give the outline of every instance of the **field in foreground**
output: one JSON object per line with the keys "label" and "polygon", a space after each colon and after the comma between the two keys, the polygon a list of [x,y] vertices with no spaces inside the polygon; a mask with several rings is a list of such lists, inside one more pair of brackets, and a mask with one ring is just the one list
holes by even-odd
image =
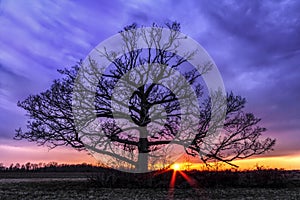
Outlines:
{"label": "field in foreground", "polygon": [[139,189],[113,188],[100,188],[93,185],[89,181],[67,180],[59,180],[37,181],[28,182],[18,181],[7,182],[0,180],[0,200],[22,199],[26,200],[37,199],[73,199],[77,200],[82,199],[256,199],[256,200],[263,199],[300,199],[300,188],[279,188],[275,189],[269,188],[215,188],[191,189],[193,188],[185,189],[181,189],[175,188],[173,192],[174,196],[172,198],[171,191],[167,189]]}
{"label": "field in foreground", "polygon": [[122,172],[110,169],[105,169],[99,168],[91,170],[78,170],[69,167],[60,171],[56,168],[46,171],[31,170],[27,171],[17,170],[7,170],[0,172],[0,200],[29,199],[43,200],[44,199],[79,199],[138,199],[142,200],[147,199],[215,199],[253,199],[257,200],[264,199],[300,199],[300,171],[268,170],[259,170],[239,172],[225,171],[181,171],[165,170],[144,174],[134,174]]}

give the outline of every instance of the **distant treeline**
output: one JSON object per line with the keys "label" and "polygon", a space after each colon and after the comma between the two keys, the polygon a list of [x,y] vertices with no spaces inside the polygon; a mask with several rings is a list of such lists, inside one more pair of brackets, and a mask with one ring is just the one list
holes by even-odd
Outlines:
{"label": "distant treeline", "polygon": [[9,166],[4,166],[1,162],[0,165],[0,171],[5,172],[3,171],[12,172],[17,172],[15,171],[22,172],[30,171],[43,172],[95,172],[100,171],[107,168],[105,168],[100,166],[96,166],[91,164],[84,163],[80,164],[60,164],[56,162],[42,163],[35,163],[27,162],[26,164],[22,164],[16,163],[17,164],[12,164]]}

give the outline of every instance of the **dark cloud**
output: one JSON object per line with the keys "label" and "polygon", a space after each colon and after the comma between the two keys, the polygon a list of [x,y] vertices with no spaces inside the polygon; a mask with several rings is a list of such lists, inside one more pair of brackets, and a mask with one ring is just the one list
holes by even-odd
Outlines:
{"label": "dark cloud", "polygon": [[[300,99],[299,90],[300,92],[300,70],[299,66],[300,40],[300,15],[298,11],[300,7],[299,1],[283,1],[279,2],[263,1],[244,1],[238,4],[232,1],[217,1],[211,2],[205,1],[201,1],[198,5],[199,12],[205,13],[206,20],[209,21],[209,32],[213,31],[213,37],[206,36],[206,45],[221,70],[226,85],[228,89],[247,97],[251,109],[264,117],[265,124],[270,124],[272,131],[280,131],[300,128],[300,106],[297,99]],[[282,128],[278,129],[277,122],[285,122],[280,124]]]}

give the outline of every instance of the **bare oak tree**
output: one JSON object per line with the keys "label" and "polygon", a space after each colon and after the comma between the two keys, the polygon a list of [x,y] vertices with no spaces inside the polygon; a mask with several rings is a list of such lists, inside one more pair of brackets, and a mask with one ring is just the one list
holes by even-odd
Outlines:
{"label": "bare oak tree", "polygon": [[[205,89],[200,77],[211,69],[211,63],[204,63],[200,71],[187,64],[197,51],[187,51],[183,58],[175,53],[182,39],[179,33],[180,27],[178,23],[167,24],[167,28],[171,31],[167,40],[161,43],[162,29],[154,24],[150,40],[142,31],[138,34],[136,24],[126,27],[121,33],[124,44],[124,53],[118,57],[117,52],[99,51],[99,55],[110,61],[111,65],[103,72],[99,73],[98,69],[101,64],[92,58],[88,59],[88,71],[80,71],[87,66],[82,62],[70,69],[58,70],[64,77],[56,80],[55,79],[50,89],[36,95],[31,95],[22,102],[18,102],[18,106],[27,111],[29,118],[25,132],[20,129],[16,130],[15,139],[26,139],[31,142],[35,142],[40,145],[48,145],[51,149],[60,146],[70,146],[79,150],[89,149],[94,153],[108,156],[118,162],[135,168],[140,172],[147,171],[149,163],[156,164],[157,157],[166,156],[172,149],[166,153],[164,147],[171,143],[178,146],[182,146],[187,154],[199,157],[205,163],[212,161],[220,161],[233,165],[231,161],[261,154],[271,150],[275,143],[274,139],[269,138],[261,139],[261,134],[267,130],[257,125],[261,119],[255,117],[252,113],[245,113],[243,109],[246,102],[244,98],[236,96],[231,93],[227,95],[226,100],[227,109],[223,118],[214,116],[221,112],[213,112],[212,110],[218,110],[218,103],[214,102],[212,96],[205,96]],[[149,47],[145,49],[135,49],[137,41],[142,38]],[[188,110],[182,111],[185,106],[198,108],[200,110],[191,114]],[[198,120],[190,120],[189,127],[180,127],[182,121],[189,119],[188,117]],[[89,84],[77,84],[91,81],[96,82],[95,88],[91,88]],[[164,85],[164,80],[169,80],[170,76],[173,81],[171,85]],[[216,138],[210,139],[214,131],[220,131]],[[198,106],[194,101],[189,101],[192,95],[196,96]],[[179,72],[184,79],[175,76]],[[193,88],[193,93],[186,86]],[[92,98],[93,104],[88,103]]]}

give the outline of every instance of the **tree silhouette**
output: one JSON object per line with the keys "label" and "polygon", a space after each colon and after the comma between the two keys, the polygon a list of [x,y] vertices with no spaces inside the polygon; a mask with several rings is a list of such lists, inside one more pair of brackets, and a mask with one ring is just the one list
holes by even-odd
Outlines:
{"label": "tree silhouette", "polygon": [[[166,160],[168,155],[180,146],[190,155],[199,155],[201,160],[206,163],[215,160],[224,162],[232,165],[230,162],[236,159],[241,159],[260,154],[271,150],[275,143],[274,139],[267,138],[261,141],[260,136],[267,129],[257,126],[260,120],[251,113],[244,113],[245,99],[231,93],[224,97],[218,92],[205,96],[206,90],[200,77],[212,69],[212,63],[203,63],[199,71],[189,65],[189,61],[196,55],[196,50],[187,51],[183,56],[179,56],[175,53],[180,46],[180,40],[186,40],[179,35],[180,26],[177,22],[166,25],[170,31],[167,40],[163,40],[163,29],[154,24],[148,33],[142,31],[138,32],[136,23],[126,27],[121,33],[124,51],[118,56],[119,52],[113,52],[106,49],[99,50],[99,55],[108,60],[111,64],[103,71],[99,70],[101,64],[91,57],[70,69],[58,70],[62,74],[63,78],[55,80],[50,89],[36,95],[31,95],[22,102],[18,102],[18,106],[26,110],[30,119],[27,124],[27,129],[24,133],[21,128],[16,131],[15,139],[26,139],[31,142],[35,142],[40,145],[47,145],[51,148],[58,146],[70,146],[79,150],[89,149],[92,153],[108,156],[105,161],[135,168],[138,172],[147,172],[149,163],[153,165]],[[136,49],[137,43],[141,40],[146,43],[148,48]],[[222,111],[221,105],[226,100],[227,110]],[[196,102],[190,97],[196,96]]]}

